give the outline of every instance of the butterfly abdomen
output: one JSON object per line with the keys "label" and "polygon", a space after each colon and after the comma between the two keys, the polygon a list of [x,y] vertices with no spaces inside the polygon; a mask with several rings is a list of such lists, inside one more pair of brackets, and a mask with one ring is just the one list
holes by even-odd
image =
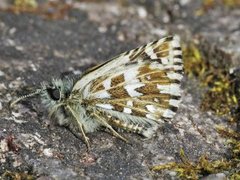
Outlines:
{"label": "butterfly abdomen", "polygon": [[114,118],[110,118],[112,119],[109,119],[109,122],[112,126],[117,128],[121,130],[122,129],[128,132],[136,133],[145,136],[143,137],[151,138],[153,136],[157,129],[157,125],[149,126],[147,127],[145,123],[145,125],[143,124],[136,124],[129,122],[124,122],[120,120]]}

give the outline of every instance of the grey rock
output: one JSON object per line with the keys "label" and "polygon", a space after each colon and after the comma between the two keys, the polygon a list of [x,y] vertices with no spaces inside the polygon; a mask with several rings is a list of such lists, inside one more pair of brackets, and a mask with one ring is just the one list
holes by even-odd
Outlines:
{"label": "grey rock", "polygon": [[[129,1],[126,7],[114,1],[106,3],[75,3],[76,8],[70,11],[68,20],[46,20],[39,16],[28,14],[15,15],[7,12],[0,12],[0,72],[4,72],[0,78],[1,89],[0,93],[2,109],[0,115],[0,141],[3,146],[0,150],[0,175],[7,170],[34,173],[41,179],[140,179],[167,178],[176,179],[175,173],[171,172],[153,173],[148,170],[150,166],[180,160],[179,152],[182,147],[190,160],[196,160],[203,154],[207,154],[214,160],[228,155],[225,139],[219,136],[214,127],[218,124],[229,126],[224,120],[209,112],[199,112],[199,93],[203,93],[196,82],[191,81],[185,82],[183,100],[177,115],[171,123],[163,124],[154,138],[146,140],[137,135],[129,133],[124,134],[132,143],[128,144],[102,131],[89,134],[91,141],[91,151],[87,152],[86,147],[82,140],[77,138],[65,128],[56,126],[48,117],[45,109],[40,103],[39,99],[33,99],[17,104],[11,114],[7,103],[20,94],[25,94],[27,90],[23,87],[31,87],[38,86],[43,81],[48,81],[65,73],[71,71],[79,74],[89,67],[100,63],[124,51],[158,38],[171,32],[180,35],[185,43],[195,36],[200,36],[200,45],[203,52],[210,61],[220,67],[228,68],[239,65],[239,30],[240,21],[238,9],[225,11],[215,9],[200,17],[194,16],[194,11],[199,7],[199,3],[188,1],[148,1],[141,3],[133,1]],[[13,142],[20,149],[16,152],[4,150],[5,140],[10,135],[14,137]]]}

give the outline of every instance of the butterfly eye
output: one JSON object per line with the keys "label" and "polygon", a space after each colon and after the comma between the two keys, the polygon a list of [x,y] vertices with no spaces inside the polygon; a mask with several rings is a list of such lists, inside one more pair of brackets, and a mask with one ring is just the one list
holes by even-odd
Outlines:
{"label": "butterfly eye", "polygon": [[52,100],[53,99],[54,101],[58,101],[60,98],[60,90],[57,88],[48,88],[47,90],[48,94]]}

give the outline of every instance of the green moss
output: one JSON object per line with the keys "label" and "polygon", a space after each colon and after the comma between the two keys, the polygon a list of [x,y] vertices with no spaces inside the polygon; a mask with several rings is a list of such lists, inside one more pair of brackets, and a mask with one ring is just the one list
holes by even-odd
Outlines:
{"label": "green moss", "polygon": [[232,116],[232,110],[238,105],[237,98],[234,87],[236,87],[232,80],[231,76],[228,71],[229,70],[220,69],[211,64],[202,57],[200,51],[196,45],[190,44],[184,48],[184,57],[185,63],[184,61],[185,71],[186,75],[190,78],[198,78],[200,86],[207,89],[207,91],[202,98],[201,109],[202,111],[206,111],[210,110],[214,112],[220,116],[224,116],[231,121],[236,121],[236,117]]}
{"label": "green moss", "polygon": [[231,180],[239,180],[240,178],[240,172],[232,174],[229,178]]}
{"label": "green moss", "polygon": [[240,7],[240,1],[238,0],[222,0],[223,5],[231,8],[238,7]]}
{"label": "green moss", "polygon": [[181,162],[180,163],[172,162],[166,164],[154,166],[150,169],[154,171],[171,170],[177,172],[178,177],[182,179],[198,179],[206,175],[219,173],[224,171],[228,171],[229,173],[228,177],[233,180],[238,179],[239,179],[240,175],[240,133],[238,133],[230,129],[226,129],[225,127],[218,126],[217,129],[220,134],[228,139],[228,143],[231,147],[231,155],[232,157],[228,160],[224,158],[217,160],[209,160],[207,156],[203,155],[199,158],[197,162],[193,162],[188,159],[185,154],[183,150],[181,148],[180,154]]}
{"label": "green moss", "polygon": [[[240,98],[237,92],[235,87],[237,82],[233,81],[232,77],[227,70],[218,68],[211,64],[202,56],[200,51],[197,46],[191,43],[191,44],[185,46],[183,49],[185,72],[188,78],[197,78],[201,87],[207,90],[204,94],[202,98],[201,109],[203,111],[212,111],[219,116],[223,116],[228,119],[232,122],[237,122],[240,116],[236,113],[232,113],[233,109],[239,106]],[[216,160],[209,160],[207,156],[203,155],[199,158],[197,162],[193,162],[187,158],[182,149],[180,152],[181,161],[180,163],[172,162],[166,164],[154,166],[151,169],[154,171],[161,171],[166,169],[176,171],[178,176],[183,179],[199,179],[200,177],[214,173],[217,173],[225,171],[229,172],[228,179],[239,179],[240,175],[240,134],[231,129],[227,129],[226,127],[222,126],[217,126],[216,129],[219,134],[227,139],[227,142],[230,147],[230,152],[231,158],[228,159],[224,158]]]}
{"label": "green moss", "polygon": [[198,9],[197,10],[195,13],[196,16],[201,16],[205,14],[207,12],[215,8],[220,6],[220,7],[233,9],[234,8],[239,8],[240,6],[240,1],[238,0],[202,0],[202,4],[200,8]]}
{"label": "green moss", "polygon": [[[223,126],[217,126],[216,128],[219,133],[222,136],[228,139],[227,143],[231,145],[232,155],[233,160],[235,160],[235,161],[240,163],[240,133],[237,132],[231,129],[229,129]],[[240,168],[239,166],[239,171],[240,169]],[[238,165],[240,166],[240,164]]]}
{"label": "green moss", "polygon": [[6,171],[5,173],[0,176],[0,179],[5,180],[33,180],[37,178],[35,177],[34,176],[27,173],[22,173],[16,172]]}
{"label": "green moss", "polygon": [[72,7],[71,3],[62,2],[54,1],[47,1],[37,4],[39,3],[35,0],[14,0],[13,3],[13,5],[9,6],[5,9],[2,9],[2,11],[6,11],[11,12],[16,14],[25,13],[29,13],[41,16],[45,18],[46,19],[52,19],[50,20],[61,19],[67,17],[68,15],[69,10],[73,8]]}
{"label": "green moss", "polygon": [[36,0],[15,0],[14,2],[14,6],[18,8],[25,8],[23,9],[28,8],[36,8],[38,6],[38,2],[37,4]]}
{"label": "green moss", "polygon": [[232,162],[225,159],[210,161],[206,155],[202,155],[197,162],[193,162],[188,159],[185,154],[183,150],[181,150],[180,152],[181,162],[180,163],[172,162],[162,165],[155,166],[151,168],[154,171],[159,171],[169,169],[167,170],[172,170],[176,171],[178,176],[182,179],[198,179],[203,176],[224,171],[224,170],[228,170],[232,168]]}

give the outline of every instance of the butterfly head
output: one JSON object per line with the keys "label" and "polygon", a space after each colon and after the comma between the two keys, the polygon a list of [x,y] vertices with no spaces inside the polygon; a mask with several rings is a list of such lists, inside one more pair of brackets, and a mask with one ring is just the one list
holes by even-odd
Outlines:
{"label": "butterfly head", "polygon": [[47,94],[49,98],[50,99],[54,101],[59,101],[61,98],[61,89],[58,87],[50,87],[46,89]]}
{"label": "butterfly head", "polygon": [[11,107],[15,104],[24,99],[36,96],[40,96],[43,103],[44,104],[49,107],[49,106],[53,106],[57,104],[61,103],[66,99],[68,98],[71,92],[73,85],[73,81],[70,79],[54,79],[49,83],[45,83],[45,82],[41,84],[41,88],[39,88],[34,91],[33,92],[26,95],[22,96],[18,98],[10,104]]}
{"label": "butterfly head", "polygon": [[53,79],[51,83],[47,84],[43,83],[42,86],[43,91],[41,94],[42,103],[48,106],[57,105],[55,104],[63,103],[69,96],[71,92],[73,85],[73,81],[70,79]]}

